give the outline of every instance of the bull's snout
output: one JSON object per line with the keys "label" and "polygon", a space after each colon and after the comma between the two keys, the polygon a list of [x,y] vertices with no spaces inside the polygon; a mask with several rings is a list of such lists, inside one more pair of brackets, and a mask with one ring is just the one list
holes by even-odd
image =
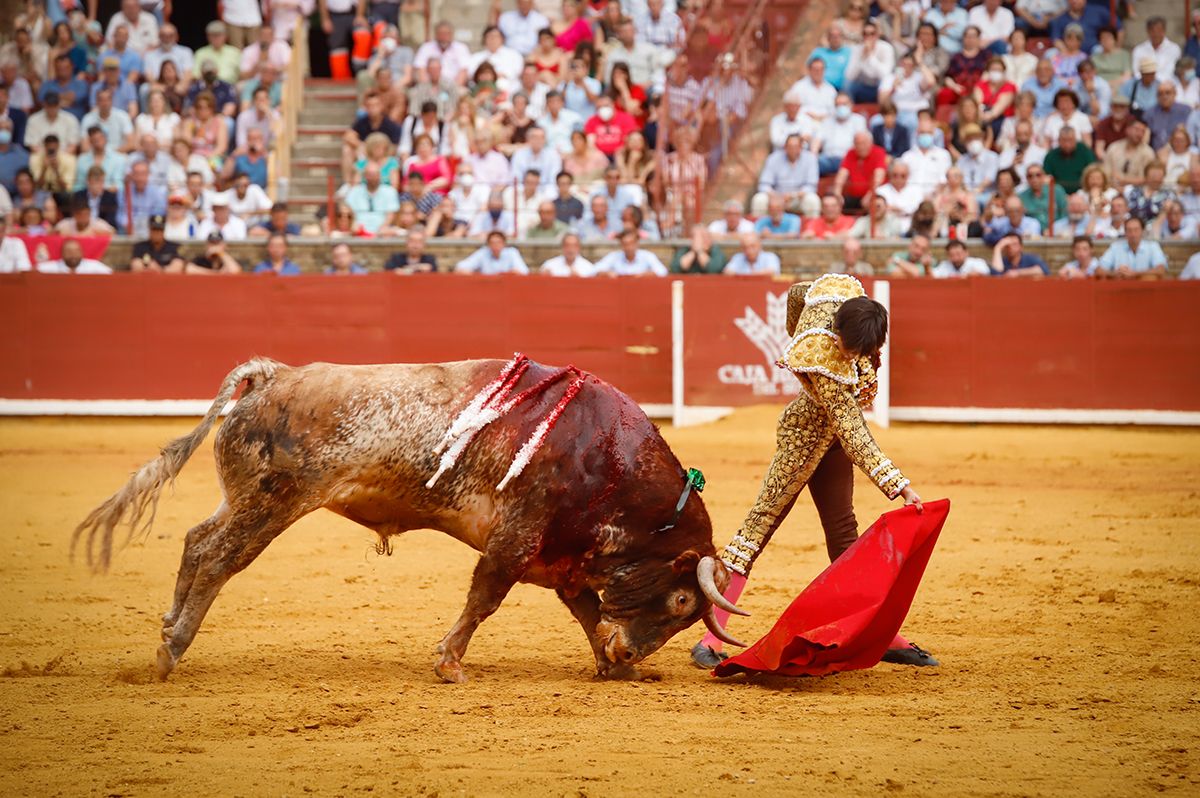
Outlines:
{"label": "bull's snout", "polygon": [[636,647],[630,644],[622,630],[614,627],[611,631],[605,629],[597,631],[609,631],[603,647],[604,654],[608,661],[614,664],[633,664],[642,659]]}

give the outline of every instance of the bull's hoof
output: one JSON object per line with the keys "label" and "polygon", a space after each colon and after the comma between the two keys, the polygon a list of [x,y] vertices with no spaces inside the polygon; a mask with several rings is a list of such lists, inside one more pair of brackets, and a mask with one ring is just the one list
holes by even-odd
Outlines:
{"label": "bull's hoof", "polygon": [[622,664],[613,664],[598,670],[596,675],[597,679],[632,681],[661,681],[663,677],[661,673],[657,671],[639,668],[635,666]]}
{"label": "bull's hoof", "polygon": [[165,643],[169,643],[173,634],[173,625],[164,625],[160,632],[162,641]]}
{"label": "bull's hoof", "polygon": [[164,613],[162,617],[162,622],[164,627],[173,626],[176,619],[174,611],[169,611]]}
{"label": "bull's hoof", "polygon": [[157,650],[156,659],[156,670],[158,678],[164,682],[177,664],[177,659],[170,651],[169,644],[164,642]]}
{"label": "bull's hoof", "polygon": [[440,661],[434,665],[434,671],[444,682],[461,684],[467,682],[468,678],[460,662],[454,662]]}

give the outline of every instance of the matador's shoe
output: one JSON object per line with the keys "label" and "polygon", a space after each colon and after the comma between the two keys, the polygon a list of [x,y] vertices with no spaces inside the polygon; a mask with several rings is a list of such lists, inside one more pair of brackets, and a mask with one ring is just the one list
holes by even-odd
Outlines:
{"label": "matador's shoe", "polygon": [[691,651],[692,662],[698,667],[705,669],[712,669],[725,660],[729,658],[728,654],[722,651],[718,651],[701,642],[695,645]]}
{"label": "matador's shoe", "polygon": [[[940,662],[928,652],[921,648],[917,644],[910,642],[907,648],[896,648],[888,649],[882,657],[882,661],[894,664],[918,666],[938,666]],[[692,654],[695,656],[695,649]]]}

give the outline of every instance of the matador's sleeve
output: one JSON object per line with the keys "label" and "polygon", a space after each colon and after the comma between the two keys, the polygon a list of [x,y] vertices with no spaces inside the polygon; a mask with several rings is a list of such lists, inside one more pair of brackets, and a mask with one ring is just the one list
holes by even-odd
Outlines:
{"label": "matador's sleeve", "polygon": [[890,499],[894,499],[910,482],[881,451],[867,426],[861,409],[853,394],[852,387],[829,377],[813,373],[807,376],[814,397],[824,410],[846,454],[872,481]]}
{"label": "matador's sleeve", "polygon": [[794,335],[800,315],[805,305],[805,296],[812,283],[807,281],[794,284],[790,287],[787,298],[787,307],[786,330],[789,337]]}

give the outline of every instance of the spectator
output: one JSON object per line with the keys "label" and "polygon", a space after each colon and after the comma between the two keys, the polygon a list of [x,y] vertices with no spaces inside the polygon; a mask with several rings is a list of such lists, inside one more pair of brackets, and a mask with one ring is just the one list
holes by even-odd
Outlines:
{"label": "spectator", "polygon": [[55,232],[62,235],[75,236],[111,236],[115,234],[115,228],[102,219],[93,217],[90,206],[86,198],[76,196],[72,199],[71,208],[71,217],[58,222],[55,227]]}
{"label": "spectator", "polygon": [[524,237],[531,240],[548,239],[556,241],[560,240],[570,229],[568,225],[557,218],[554,203],[549,200],[543,200],[536,205],[537,221],[526,228]]}
{"label": "spectator", "polygon": [[217,79],[227,84],[235,84],[240,78],[241,49],[228,43],[227,28],[223,22],[216,20],[209,23],[205,29],[208,44],[195,52],[193,62],[193,75],[201,77],[204,64],[209,61],[214,65]]}
{"label": "spectator", "polygon": [[854,218],[843,213],[843,199],[835,194],[827,194],[822,198],[820,215],[815,218],[806,221],[800,238],[823,240],[837,240],[845,237],[854,223]]}
{"label": "spectator", "polygon": [[[261,27],[253,35],[257,40],[244,46],[239,63],[239,76],[244,82],[261,76],[266,68],[270,67],[277,74],[287,70],[291,57],[291,48],[286,40],[275,38],[269,27]],[[257,4],[259,0],[241,0],[241,2]]]}
{"label": "spectator", "polygon": [[[155,46],[159,37],[159,24],[154,15],[143,10],[137,0],[121,0],[120,11],[110,18],[106,29],[105,38],[110,42],[114,42],[118,35],[119,30],[124,29],[131,48],[138,53],[146,52]],[[91,18],[96,18],[93,12]]]}
{"label": "spectator", "polygon": [[[940,46],[940,36],[938,28],[929,22],[924,20],[918,27],[915,45],[909,54],[913,57],[917,71],[928,78],[930,82],[926,90],[931,89],[940,82],[940,76],[944,75],[949,65],[950,54]],[[904,107],[897,101],[898,108],[904,113]],[[965,29],[965,16],[963,20]]]}
{"label": "spectator", "polygon": [[698,224],[691,227],[691,239],[689,244],[676,249],[669,268],[670,273],[685,274],[719,274],[726,268],[727,258],[722,248],[713,242],[711,233],[702,225]]}
{"label": "spectator", "polygon": [[889,278],[913,278],[926,276],[934,265],[930,250],[930,242],[928,236],[921,234],[915,234],[910,239],[906,249],[894,252],[889,258],[885,265],[884,272]]}
{"label": "spectator", "polygon": [[1160,215],[1166,203],[1176,198],[1175,191],[1164,185],[1165,166],[1162,162],[1155,160],[1145,166],[1143,184],[1128,187],[1125,192],[1129,205],[1129,212],[1131,216],[1138,218],[1147,224]]}
{"label": "spectator", "polygon": [[1157,79],[1157,62],[1152,58],[1144,58],[1137,65],[1138,76],[1130,79],[1120,88],[1120,93],[1130,98],[1131,107],[1139,114],[1152,107],[1157,103],[1157,91],[1159,83]]}
{"label": "spectator", "polygon": [[981,4],[974,6],[968,14],[968,24],[977,28],[980,32],[980,46],[996,54],[1004,54],[1007,50],[1006,42],[1015,28],[1015,19],[1012,11],[1002,6],[1000,0],[985,0]]}
{"label": "spectator", "polygon": [[1086,59],[1079,63],[1078,68],[1079,79],[1075,87],[1080,100],[1080,110],[1087,114],[1093,127],[1102,118],[1110,115],[1113,92],[1111,86],[1105,81],[1099,78],[1093,61]]}
{"label": "spectator", "polygon": [[15,190],[15,179],[17,172],[23,169],[28,169],[30,161],[29,154],[20,143],[14,141],[12,124],[10,120],[0,118],[0,184],[10,193]]}
{"label": "spectator", "polygon": [[1031,165],[1043,163],[1047,153],[1045,149],[1036,143],[1034,136],[1034,128],[1031,122],[1024,120],[1016,124],[1015,131],[1015,146],[1005,148],[998,160],[998,166],[1001,171],[1011,169],[1022,181],[1027,170]]}
{"label": "spectator", "polygon": [[138,235],[146,230],[147,220],[152,216],[162,216],[166,210],[166,186],[150,184],[148,164],[140,162],[129,167],[129,182],[125,189],[118,193],[118,228],[129,235]]}
{"label": "spectator", "polygon": [[729,275],[755,275],[759,274],[776,275],[781,274],[781,266],[779,256],[772,252],[764,251],[761,238],[756,232],[744,233],[740,236],[741,249],[730,258],[728,264],[723,268],[723,273]]}
{"label": "spectator", "polygon": [[185,192],[177,192],[171,194],[168,198],[164,232],[166,238],[171,241],[180,242],[192,240],[196,237],[200,224],[191,212],[189,197]]}
{"label": "spectator", "polygon": [[184,273],[190,275],[235,274],[240,274],[243,270],[241,263],[231,256],[226,249],[224,239],[219,231],[213,231],[207,235],[204,253],[195,257],[191,261],[184,265]]}
{"label": "spectator", "polygon": [[511,183],[512,179],[511,167],[507,158],[495,148],[493,135],[485,131],[476,136],[475,150],[464,162],[470,167],[475,177],[475,182],[484,185],[490,190],[497,190]]}
{"label": "spectator", "polygon": [[458,83],[444,70],[441,58],[430,58],[423,72],[419,72],[416,81],[407,91],[408,107],[420,109],[426,102],[433,102],[437,108],[437,117],[442,118],[449,117],[458,101],[464,92],[463,86]]}
{"label": "spectator", "polygon": [[1184,179],[1194,164],[1200,163],[1200,156],[1192,145],[1192,141],[1187,131],[1183,126],[1178,126],[1171,134],[1167,144],[1158,151],[1157,156],[1166,165],[1166,183],[1171,184],[1177,184]]}
{"label": "spectator", "polygon": [[490,233],[497,231],[512,231],[515,227],[515,220],[511,212],[505,210],[503,193],[497,190],[492,192],[488,199],[486,209],[482,210],[471,220],[467,233],[469,237],[479,239],[487,239]]}
{"label": "spectator", "polygon": [[[939,220],[938,231],[946,230],[947,235],[952,228],[973,222],[977,219],[979,212],[979,204],[976,194],[966,187],[961,169],[956,166],[947,171],[947,181],[933,193],[932,201]],[[1012,184],[1015,187],[1015,180],[1010,177]]]}
{"label": "spectator", "polygon": [[1099,162],[1085,168],[1081,178],[1081,187],[1079,193],[1083,195],[1087,201],[1090,214],[1098,218],[1107,216],[1109,212],[1109,203],[1118,194],[1117,190],[1109,186],[1108,178]]}
{"label": "spectator", "polygon": [[1021,199],[1014,196],[1004,200],[1004,215],[984,221],[982,238],[986,244],[993,245],[1005,238],[1015,234],[1023,238],[1040,236],[1042,229],[1038,221],[1025,213],[1025,208]]}
{"label": "spectator", "polygon": [[303,273],[300,267],[288,257],[288,241],[285,235],[279,234],[273,234],[268,239],[266,246],[266,259],[258,263],[253,270],[253,274],[270,274],[280,276],[297,276]]}
{"label": "spectator", "polygon": [[562,94],[557,91],[547,92],[546,103],[546,112],[538,121],[538,125],[546,131],[547,141],[548,146],[558,151],[564,157],[572,151],[572,133],[583,129],[583,120],[579,115],[564,106]]}
{"label": "spectator", "polygon": [[1021,87],[1022,92],[1027,92],[1033,95],[1035,102],[1033,113],[1034,118],[1041,120],[1050,115],[1054,109],[1055,98],[1061,90],[1067,88],[1055,74],[1053,63],[1049,59],[1043,58],[1038,62],[1034,72],[1034,76],[1026,80]]}
{"label": "spectator", "polygon": [[574,58],[569,63],[563,82],[559,84],[558,89],[563,95],[565,108],[576,112],[582,119],[588,119],[594,115],[597,103],[603,92],[603,86],[599,80],[589,75],[585,63],[582,59]]}
{"label": "spectator", "polygon": [[404,251],[392,254],[385,263],[383,270],[397,274],[410,275],[420,273],[431,273],[437,271],[437,260],[435,256],[425,252],[426,238],[426,233],[419,229],[411,230],[405,240]]}
{"label": "spectator", "polygon": [[505,90],[513,88],[518,84],[525,65],[524,56],[511,47],[506,46],[505,37],[501,29],[493,25],[485,28],[482,34],[483,49],[471,55],[467,63],[468,74],[474,75],[482,64],[487,63],[491,65],[496,74],[498,86]]}
{"label": "spectator", "polygon": [[664,51],[677,49],[682,42],[683,29],[681,20],[675,12],[664,8],[664,0],[646,0],[644,12],[634,14],[636,37]]}
{"label": "spectator", "polygon": [[1095,154],[1099,158],[1104,158],[1107,147],[1115,142],[1125,138],[1126,130],[1130,123],[1137,121],[1136,117],[1130,112],[1130,98],[1117,93],[1111,100],[1110,113],[1106,118],[1100,120],[1094,129],[1093,141]]}
{"label": "spectator", "polygon": [[568,171],[562,171],[557,175],[556,180],[557,193],[552,202],[554,206],[556,218],[568,226],[572,225],[584,216],[584,207],[582,201],[573,194],[573,177]]}
{"label": "spectator", "polygon": [[818,129],[813,118],[802,111],[800,93],[794,85],[783,96],[783,111],[772,117],[769,129],[769,137],[773,151],[779,151],[783,149],[788,138],[793,135],[799,136],[802,144],[809,146]]}
{"label": "spectator", "polygon": [[531,54],[537,44],[538,32],[548,27],[551,23],[544,15],[535,9],[533,0],[516,0],[516,8],[500,14],[500,2],[493,0],[490,10],[491,24],[496,24],[503,34],[508,45],[518,52],[523,57]]}
{"label": "spectator", "polygon": [[387,233],[394,224],[396,214],[400,206],[400,199],[395,187],[382,182],[379,167],[369,163],[364,169],[362,182],[352,187],[345,197],[344,202],[354,213],[363,230],[373,235],[382,232]]}
{"label": "spectator", "polygon": [[143,51],[143,74],[150,80],[160,79],[163,63],[170,61],[178,68],[185,91],[194,71],[194,54],[190,49],[180,44],[177,27],[168,22],[158,28],[157,46],[153,46]]}
{"label": "spectator", "polygon": [[72,189],[78,168],[76,159],[68,153],[63,152],[56,135],[47,135],[40,152],[36,152],[30,157],[29,167],[37,189],[52,193],[63,193]]}
{"label": "spectator", "polygon": [[544,262],[539,269],[540,273],[558,277],[594,277],[597,273],[595,265],[580,254],[581,248],[581,240],[577,234],[568,231],[561,240],[561,254],[551,258]]}
{"label": "spectator", "polygon": [[799,208],[804,197],[816,191],[818,180],[818,166],[817,157],[810,151],[804,149],[799,135],[790,135],[787,140],[783,150],[773,152],[767,157],[758,181],[758,193],[765,196],[770,193],[782,195],[786,206],[794,210]]}
{"label": "spectator", "polygon": [[36,112],[29,117],[25,129],[24,146],[31,154],[40,151],[46,138],[53,135],[61,145],[71,151],[78,147],[81,139],[80,122],[71,114],[61,110],[59,96],[54,92],[48,92],[44,97],[42,110]]}
{"label": "spectator", "polygon": [[1098,49],[1087,49],[1096,68],[1099,77],[1114,88],[1125,84],[1133,75],[1131,55],[1129,51],[1120,47],[1117,29],[1107,26],[1100,28],[1098,35]]}
{"label": "spectator", "polygon": [[889,211],[888,200],[879,194],[875,194],[872,198],[867,214],[857,218],[849,232],[851,238],[867,239],[882,238],[903,238],[909,228],[910,224],[909,220],[901,221]]}
{"label": "spectator", "polygon": [[825,68],[825,77],[840,94],[846,87],[846,74],[854,52],[852,48],[845,43],[841,22],[835,20],[830,26],[826,34],[827,45],[814,48],[809,58],[810,63],[817,60],[823,61]]}
{"label": "spectator", "polygon": [[251,181],[248,175],[239,172],[232,175],[233,188],[225,192],[228,199],[231,212],[246,222],[248,228],[264,220],[264,215],[272,209],[273,204],[263,189]]}
{"label": "spectator", "polygon": [[1127,125],[1124,138],[1111,144],[1106,148],[1103,163],[1105,170],[1114,186],[1120,190],[1130,186],[1140,185],[1145,182],[1145,174],[1147,166],[1156,159],[1154,151],[1147,142],[1147,129],[1144,123],[1134,120]]}
{"label": "spectator", "polygon": [[392,145],[398,145],[402,134],[400,126],[384,114],[382,99],[375,93],[368,93],[364,101],[365,114],[357,118],[343,136],[342,155],[342,166],[343,182],[350,183],[354,176],[354,165],[357,160],[365,155],[365,141],[372,133],[382,133]]}
{"label": "spectator", "polygon": [[1022,122],[1027,122],[1031,127],[1032,134],[1031,139],[1036,140],[1036,134],[1040,129],[1041,121],[1033,115],[1037,100],[1031,92],[1019,92],[1015,97],[1011,106],[1013,113],[1003,119],[995,139],[995,147],[1002,155],[1016,143],[1016,127]]}
{"label": "spectator", "polygon": [[511,166],[514,176],[519,179],[523,178],[526,171],[536,170],[540,177],[541,185],[546,188],[550,187],[558,173],[562,171],[562,160],[557,151],[546,146],[546,133],[540,128],[533,128],[528,133],[528,143],[515,149],[511,161]]}
{"label": "spectator", "polygon": [[722,218],[715,220],[708,225],[707,229],[710,234],[720,239],[729,239],[740,236],[740,234],[754,231],[754,222],[744,216],[742,205],[736,200],[728,200],[723,205],[723,213]]}
{"label": "spectator", "polygon": [[228,149],[228,138],[229,132],[225,117],[217,113],[217,99],[210,93],[206,91],[198,95],[193,107],[193,117],[184,122],[182,137],[192,143],[193,153],[215,166],[220,166]]}
{"label": "spectator", "polygon": [[[139,115],[133,123],[134,132],[139,138],[146,135],[154,136],[160,148],[169,148],[174,140],[181,123],[181,117],[171,109],[167,103],[165,95],[161,90],[156,89],[149,92],[147,99],[147,110]],[[113,116],[111,110],[108,115]]]}
{"label": "spectator", "polygon": [[[129,36],[128,29],[124,26],[118,26],[111,40],[111,46],[100,54],[99,61],[106,66],[112,60],[116,61],[118,74],[120,81],[136,86],[143,77],[143,63],[140,52],[129,46]],[[157,39],[157,30],[154,37]]]}
{"label": "spectator", "polygon": [[1158,242],[1144,240],[1144,222],[1136,216],[1132,216],[1125,222],[1124,236],[1114,241],[1098,262],[1095,274],[1111,278],[1134,279],[1160,278],[1166,276],[1167,260]]}
{"label": "spectator", "polygon": [[369,269],[354,261],[350,245],[343,240],[332,244],[330,251],[330,263],[322,272],[327,275],[354,275],[367,274]]}
{"label": "spectator", "polygon": [[201,220],[196,232],[196,239],[206,239],[214,232],[219,232],[225,242],[246,240],[248,233],[246,223],[239,217],[234,215],[231,211],[229,199],[225,192],[220,192],[212,196],[209,216]]}
{"label": "spectator", "polygon": [[68,56],[61,55],[53,60],[53,78],[42,83],[38,91],[39,100],[44,103],[46,96],[52,92],[58,95],[61,106],[78,119],[82,119],[88,108],[89,88],[87,82],[74,75],[72,64]]}
{"label": "spectator", "polygon": [[957,165],[963,177],[964,186],[970,191],[976,194],[987,195],[993,190],[996,176],[999,170],[999,156],[985,147],[983,130],[976,124],[967,124],[958,131],[964,144],[965,151],[958,160]]}
{"label": "spectator", "polygon": [[95,107],[84,116],[80,125],[82,131],[87,131],[94,127],[98,127],[102,129],[108,142],[115,151],[125,153],[132,151],[135,146],[134,132],[135,128],[130,113],[114,105],[114,93],[109,88],[101,88],[95,95]]}
{"label": "spectator", "polygon": [[868,20],[863,27],[863,42],[853,48],[852,55],[846,70],[846,77],[848,81],[847,92],[855,103],[874,103],[879,101],[879,89],[884,80],[893,73],[896,63],[895,51],[890,43],[880,40],[879,29],[875,22]]}
{"label": "spectator", "polygon": [[[248,131],[246,145],[234,150],[234,157],[225,159],[223,173],[228,180],[228,176],[244,175],[253,186],[261,190],[267,188],[268,174],[268,158],[266,150],[266,143],[262,129],[253,128]],[[157,151],[157,142],[152,136],[145,139],[143,152],[148,145]],[[158,157],[166,158],[159,152]]]}
{"label": "spectator", "polygon": [[755,224],[754,232],[763,237],[772,238],[798,238],[801,230],[801,221],[799,216],[794,214],[785,212],[785,200],[781,195],[773,194],[768,197],[767,214],[759,218]]}
{"label": "spectator", "polygon": [[0,273],[28,272],[32,270],[28,249],[23,241],[15,236],[9,235],[9,228],[7,216],[0,215]]}
{"label": "spectator", "polygon": [[1079,64],[1087,58],[1087,53],[1081,49],[1083,33],[1081,26],[1074,24],[1070,24],[1064,29],[1062,45],[1049,53],[1048,57],[1054,66],[1056,75],[1068,88],[1076,89],[1079,80],[1078,71]]}
{"label": "spectator", "polygon": [[84,258],[81,244],[77,240],[69,239],[63,243],[60,258],[56,260],[51,260],[38,263],[37,270],[42,273],[57,274],[72,274],[89,275],[111,274],[113,270],[99,261],[92,259]]}
{"label": "spectator", "polygon": [[1179,275],[1179,279],[1184,280],[1193,280],[1200,279],[1200,251],[1190,257],[1184,268]]}
{"label": "spectator", "polygon": [[962,278],[974,276],[990,276],[992,272],[987,263],[981,258],[969,256],[967,248],[964,242],[960,240],[951,240],[946,245],[946,258],[930,270],[930,276],[941,279],[950,278]]}
{"label": "spectator", "polygon": [[1039,256],[1023,252],[1023,240],[1020,234],[1011,233],[998,240],[994,246],[991,270],[995,274],[1001,274],[1006,277],[1039,276],[1049,275],[1049,267]]}
{"label": "spectator", "polygon": [[640,238],[637,231],[625,229],[619,235],[620,249],[610,253],[596,262],[595,267],[598,274],[607,274],[611,276],[643,276],[648,275],[667,276],[668,270],[652,252],[638,248]]}
{"label": "spectator", "polygon": [[637,129],[637,123],[629,114],[614,107],[612,98],[605,96],[596,99],[596,113],[585,122],[583,129],[591,143],[602,153],[609,158],[613,158],[628,136]]}
{"label": "spectator", "polygon": [[908,230],[913,213],[925,198],[927,192],[909,180],[910,170],[907,164],[902,161],[893,161],[889,170],[889,181],[877,187],[876,193],[884,202],[884,206],[901,230]]}
{"label": "spectator", "polygon": [[861,242],[856,238],[852,237],[843,240],[841,250],[841,259],[829,265],[829,273],[841,273],[862,276],[874,276],[874,267],[862,258],[863,251]]}
{"label": "spectator", "polygon": [[179,252],[178,244],[167,240],[165,236],[165,217],[157,214],[147,218],[148,238],[133,245],[130,270],[134,272],[183,273],[184,262]]}
{"label": "spectator", "polygon": [[806,76],[793,84],[789,91],[799,102],[804,112],[818,124],[832,114],[838,94],[837,90],[826,78],[826,62],[820,59],[809,58]]}
{"label": "spectator", "polygon": [[619,227],[619,222],[622,214],[627,207],[640,205],[642,198],[636,187],[620,184],[620,174],[616,167],[610,166],[605,170],[603,183],[591,192],[591,196],[602,195],[607,201],[608,224],[609,228]]}
{"label": "spectator", "polygon": [[1142,119],[1149,129],[1151,139],[1150,146],[1157,150],[1167,145],[1173,131],[1180,126],[1186,126],[1192,109],[1182,103],[1176,102],[1176,86],[1173,82],[1165,81],[1157,86],[1157,104],[1144,110]]}
{"label": "spectator", "polygon": [[1108,8],[1082,0],[1067,0],[1067,10],[1052,20],[1050,27],[1050,32],[1055,47],[1063,48],[1066,29],[1071,25],[1078,25],[1082,31],[1081,47],[1086,52],[1090,52],[1096,47],[1100,30],[1110,23]]}
{"label": "spectator", "polygon": [[1134,47],[1131,53],[1131,59],[1135,67],[1135,76],[1141,73],[1147,60],[1153,60],[1156,65],[1157,73],[1164,76],[1174,75],[1176,61],[1183,55],[1180,46],[1166,38],[1166,21],[1160,16],[1152,16],[1146,21],[1147,40]]}
{"label": "spectator", "polygon": [[1079,99],[1075,92],[1069,89],[1062,89],[1056,95],[1054,101],[1055,110],[1043,122],[1041,130],[1042,139],[1049,144],[1057,142],[1059,132],[1064,126],[1073,128],[1078,138],[1082,140],[1086,145],[1090,146],[1092,142],[1092,127],[1090,121],[1086,115],[1079,111]]}
{"label": "spectator", "polygon": [[1193,164],[1186,175],[1177,182],[1181,187],[1186,186],[1179,193],[1177,198],[1183,206],[1186,215],[1200,220],[1200,164]]}
{"label": "spectator", "polygon": [[85,201],[89,206],[91,218],[101,220],[115,229],[117,225],[118,203],[117,193],[104,187],[105,174],[101,166],[94,166],[85,173],[85,189],[74,192],[73,201]]}
{"label": "spectator", "polygon": [[[692,186],[697,178],[703,183],[707,176],[704,157],[694,152],[695,132],[690,127],[674,130],[675,150],[666,156],[666,171],[669,181],[674,184],[686,183]],[[618,169],[623,184],[643,185],[650,172],[656,168],[655,154],[648,148],[644,133],[634,129],[627,137],[624,144],[616,153],[614,162]]]}
{"label": "spectator", "polygon": [[276,202],[271,206],[269,218],[256,224],[249,231],[249,237],[268,237],[272,234],[278,233],[288,236],[298,236],[301,232],[300,226],[289,220],[289,208],[285,202]]}
{"label": "spectator", "polygon": [[427,134],[422,133],[414,140],[414,154],[405,161],[403,168],[405,179],[410,179],[414,176],[419,176],[428,191],[444,193],[449,190],[452,170],[446,158],[437,151],[434,140]]}
{"label": "spectator", "polygon": [[839,94],[835,101],[834,114],[822,121],[814,148],[820,155],[818,161],[820,176],[836,174],[847,154],[852,148],[857,133],[868,133],[865,119],[860,115],[854,113],[850,97],[845,94]]}
{"label": "spectator", "polygon": [[1058,146],[1047,154],[1044,160],[1044,169],[1065,192],[1072,193],[1081,189],[1083,171],[1097,160],[1091,149],[1085,144],[1078,144],[1074,129],[1067,126],[1061,129],[1058,135]]}
{"label": "spectator", "polygon": [[[94,166],[99,166],[105,173],[104,185],[108,188],[118,191],[122,188],[126,171],[126,157],[108,148],[108,140],[103,129],[98,126],[93,126],[87,130],[89,148],[78,157],[74,174],[74,179],[69,189],[75,192],[84,188],[86,174]],[[165,173],[160,181],[150,181],[165,187]],[[164,204],[160,212],[166,212]],[[151,164],[147,164],[148,170]]]}
{"label": "spectator", "polygon": [[595,146],[591,137],[581,131],[574,131],[571,135],[572,151],[563,158],[564,170],[571,175],[582,184],[589,184],[599,179],[610,164],[609,158]]}
{"label": "spectator", "polygon": [[1089,212],[1089,207],[1087,197],[1080,193],[1073,193],[1067,199],[1067,207],[1065,217],[1056,220],[1051,228],[1051,235],[1057,238],[1075,238],[1079,236],[1091,236],[1094,230],[1095,220]]}
{"label": "spectator", "polygon": [[1129,204],[1124,195],[1118,194],[1110,201],[1108,218],[1098,220],[1094,229],[1096,238],[1111,239],[1124,235],[1125,222],[1130,218],[1129,213]]}
{"label": "spectator", "polygon": [[890,99],[881,103],[879,108],[881,119],[871,126],[871,134],[874,144],[881,148],[888,158],[899,158],[911,148],[911,142],[910,131],[908,127],[899,123],[898,111],[895,105]]}
{"label": "spectator", "polygon": [[[1026,213],[1037,221],[1041,230],[1048,232],[1051,228],[1051,222],[1063,218],[1066,214],[1067,196],[1062,186],[1057,184],[1052,187],[1047,179],[1044,167],[1037,165],[1030,165],[1026,173],[1027,188],[1018,195],[1024,206]],[[1054,215],[1053,219],[1049,219],[1051,196],[1053,196]]]}
{"label": "spectator", "polygon": [[937,186],[945,182],[945,176],[952,164],[951,156],[945,148],[935,144],[933,119],[926,116],[919,121],[916,138],[916,147],[904,154],[899,160],[909,167],[912,182],[924,192],[931,194]]}
{"label": "spectator", "polygon": [[0,56],[0,85],[4,85],[8,94],[9,106],[27,115],[31,112],[35,104],[35,96],[28,80],[18,73],[18,62],[15,56]]}
{"label": "spectator", "polygon": [[1086,235],[1079,235],[1072,240],[1072,248],[1073,260],[1065,264],[1058,272],[1059,276],[1068,279],[1086,278],[1094,275],[1098,265],[1094,253],[1092,239]]}
{"label": "spectator", "polygon": [[1183,205],[1176,199],[1170,199],[1164,203],[1162,213],[1152,226],[1151,233],[1154,238],[1160,241],[1182,241],[1200,238],[1197,218],[1185,215]]}
{"label": "spectator", "polygon": [[[694,120],[701,104],[702,86],[690,73],[690,61],[686,52],[680,52],[671,63],[667,71],[667,75],[665,92],[668,112],[671,121],[676,124],[687,124]],[[775,133],[772,132],[771,140],[776,149],[782,146],[783,137],[779,138],[777,147]],[[783,107],[787,108],[787,95],[785,94]]]}
{"label": "spectator", "polygon": [[[1023,85],[1029,78],[1033,77],[1039,59],[1027,50],[1027,34],[1018,23],[1017,27],[1009,37],[1009,45],[1008,52],[1001,56],[1006,76],[1017,87]],[[1019,1],[1015,10],[1018,15],[1022,13],[1021,7],[1023,3]],[[1060,0],[1044,0],[1050,3],[1058,3]]]}
{"label": "spectator", "polygon": [[414,66],[417,71],[419,80],[426,80],[430,78],[427,67],[432,58],[438,60],[440,69],[450,81],[459,86],[466,85],[471,57],[470,52],[466,45],[455,40],[454,27],[450,22],[441,21],[434,27],[434,39],[419,46],[414,59]]}
{"label": "spectator", "polygon": [[656,73],[660,68],[660,49],[647,41],[637,39],[634,23],[631,19],[626,19],[618,24],[616,41],[610,45],[604,59],[604,83],[611,83],[613,66],[618,63],[624,63],[628,67],[632,81],[639,86],[650,86],[656,82]]}
{"label": "spectator", "polygon": [[487,233],[485,245],[454,266],[454,271],[460,273],[475,273],[490,275],[510,273],[517,274],[529,274],[528,267],[516,248],[508,246],[505,234],[499,230],[493,230]]}
{"label": "spectator", "polygon": [[[962,49],[963,38],[967,27],[970,23],[967,11],[958,5],[957,0],[938,0],[937,4],[925,12],[923,20],[935,29],[937,36],[937,46],[950,56],[960,53]],[[921,47],[919,39],[918,50]],[[927,53],[930,48],[926,46]]]}

